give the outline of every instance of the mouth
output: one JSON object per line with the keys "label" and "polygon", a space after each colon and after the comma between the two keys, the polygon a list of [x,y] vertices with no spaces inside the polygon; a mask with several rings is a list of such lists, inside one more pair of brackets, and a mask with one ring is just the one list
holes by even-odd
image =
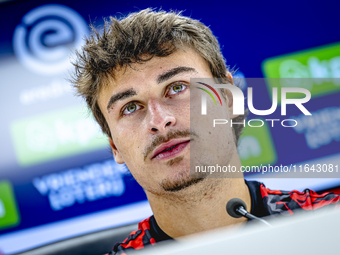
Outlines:
{"label": "mouth", "polygon": [[181,153],[187,146],[190,142],[190,139],[186,139],[180,138],[182,139],[173,139],[168,142],[162,144],[158,147],[156,149],[151,159],[151,160],[156,159],[162,160],[165,159],[169,159],[174,157]]}

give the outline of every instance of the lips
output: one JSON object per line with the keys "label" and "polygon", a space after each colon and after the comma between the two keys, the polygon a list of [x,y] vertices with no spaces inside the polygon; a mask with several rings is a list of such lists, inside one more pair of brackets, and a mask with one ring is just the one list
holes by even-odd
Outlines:
{"label": "lips", "polygon": [[168,142],[162,144],[156,148],[151,159],[168,159],[174,157],[178,154],[183,151],[185,147],[189,144],[190,140],[191,139],[185,138],[181,138],[179,139],[173,139]]}

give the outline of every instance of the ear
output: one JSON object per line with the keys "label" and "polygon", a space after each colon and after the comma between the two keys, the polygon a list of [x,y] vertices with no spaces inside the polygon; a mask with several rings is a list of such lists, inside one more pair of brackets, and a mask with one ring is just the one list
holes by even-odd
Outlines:
{"label": "ear", "polygon": [[[224,93],[224,95],[228,109],[230,116],[231,119],[233,119],[239,116],[238,114],[236,115],[233,114],[233,97],[231,91],[227,89],[223,89]],[[231,85],[234,85],[235,87],[231,73],[227,71],[227,76],[229,81],[231,81]]]}
{"label": "ear", "polygon": [[109,142],[112,149],[112,150],[115,160],[118,164],[121,164],[125,163],[123,159],[115,145],[112,139],[111,138],[110,136],[109,138]]}

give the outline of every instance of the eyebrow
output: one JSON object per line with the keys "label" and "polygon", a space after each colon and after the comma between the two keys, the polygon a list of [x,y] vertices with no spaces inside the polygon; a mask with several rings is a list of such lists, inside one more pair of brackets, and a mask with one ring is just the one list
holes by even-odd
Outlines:
{"label": "eyebrow", "polygon": [[190,72],[196,72],[196,70],[194,68],[182,66],[180,66],[169,70],[164,73],[159,75],[157,78],[157,83],[159,84],[165,81],[170,79],[175,76],[181,73]]}
{"label": "eyebrow", "polygon": [[[157,83],[159,84],[168,80],[177,75],[181,73],[192,72],[197,72],[194,68],[190,67],[180,66],[171,69],[162,74],[160,74],[157,78]],[[113,95],[112,95],[108,103],[107,107],[107,111],[110,112],[110,110],[117,102],[117,101],[125,99],[133,96],[137,94],[136,90],[135,90],[131,88],[127,90]]]}
{"label": "eyebrow", "polygon": [[133,88],[127,90],[116,94],[111,96],[111,97],[108,103],[107,108],[108,112],[110,112],[110,110],[114,105],[117,101],[125,99],[131,97],[138,94],[137,93]]}

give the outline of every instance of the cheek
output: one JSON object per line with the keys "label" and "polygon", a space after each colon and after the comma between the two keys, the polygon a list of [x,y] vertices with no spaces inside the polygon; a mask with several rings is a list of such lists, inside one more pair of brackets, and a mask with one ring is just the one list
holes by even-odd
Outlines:
{"label": "cheek", "polygon": [[[137,159],[136,155],[138,150],[141,151],[141,146],[142,138],[140,132],[140,125],[129,125],[125,124],[124,126],[123,122],[120,126],[113,129],[111,129],[111,133],[116,146],[119,152],[125,161],[127,163],[130,159],[135,157]],[[138,153],[141,154],[141,152]]]}
{"label": "cheek", "polygon": [[176,118],[181,120],[181,124],[189,124],[190,122],[190,100],[182,100],[177,102],[171,107],[173,108],[172,111],[174,115]]}

